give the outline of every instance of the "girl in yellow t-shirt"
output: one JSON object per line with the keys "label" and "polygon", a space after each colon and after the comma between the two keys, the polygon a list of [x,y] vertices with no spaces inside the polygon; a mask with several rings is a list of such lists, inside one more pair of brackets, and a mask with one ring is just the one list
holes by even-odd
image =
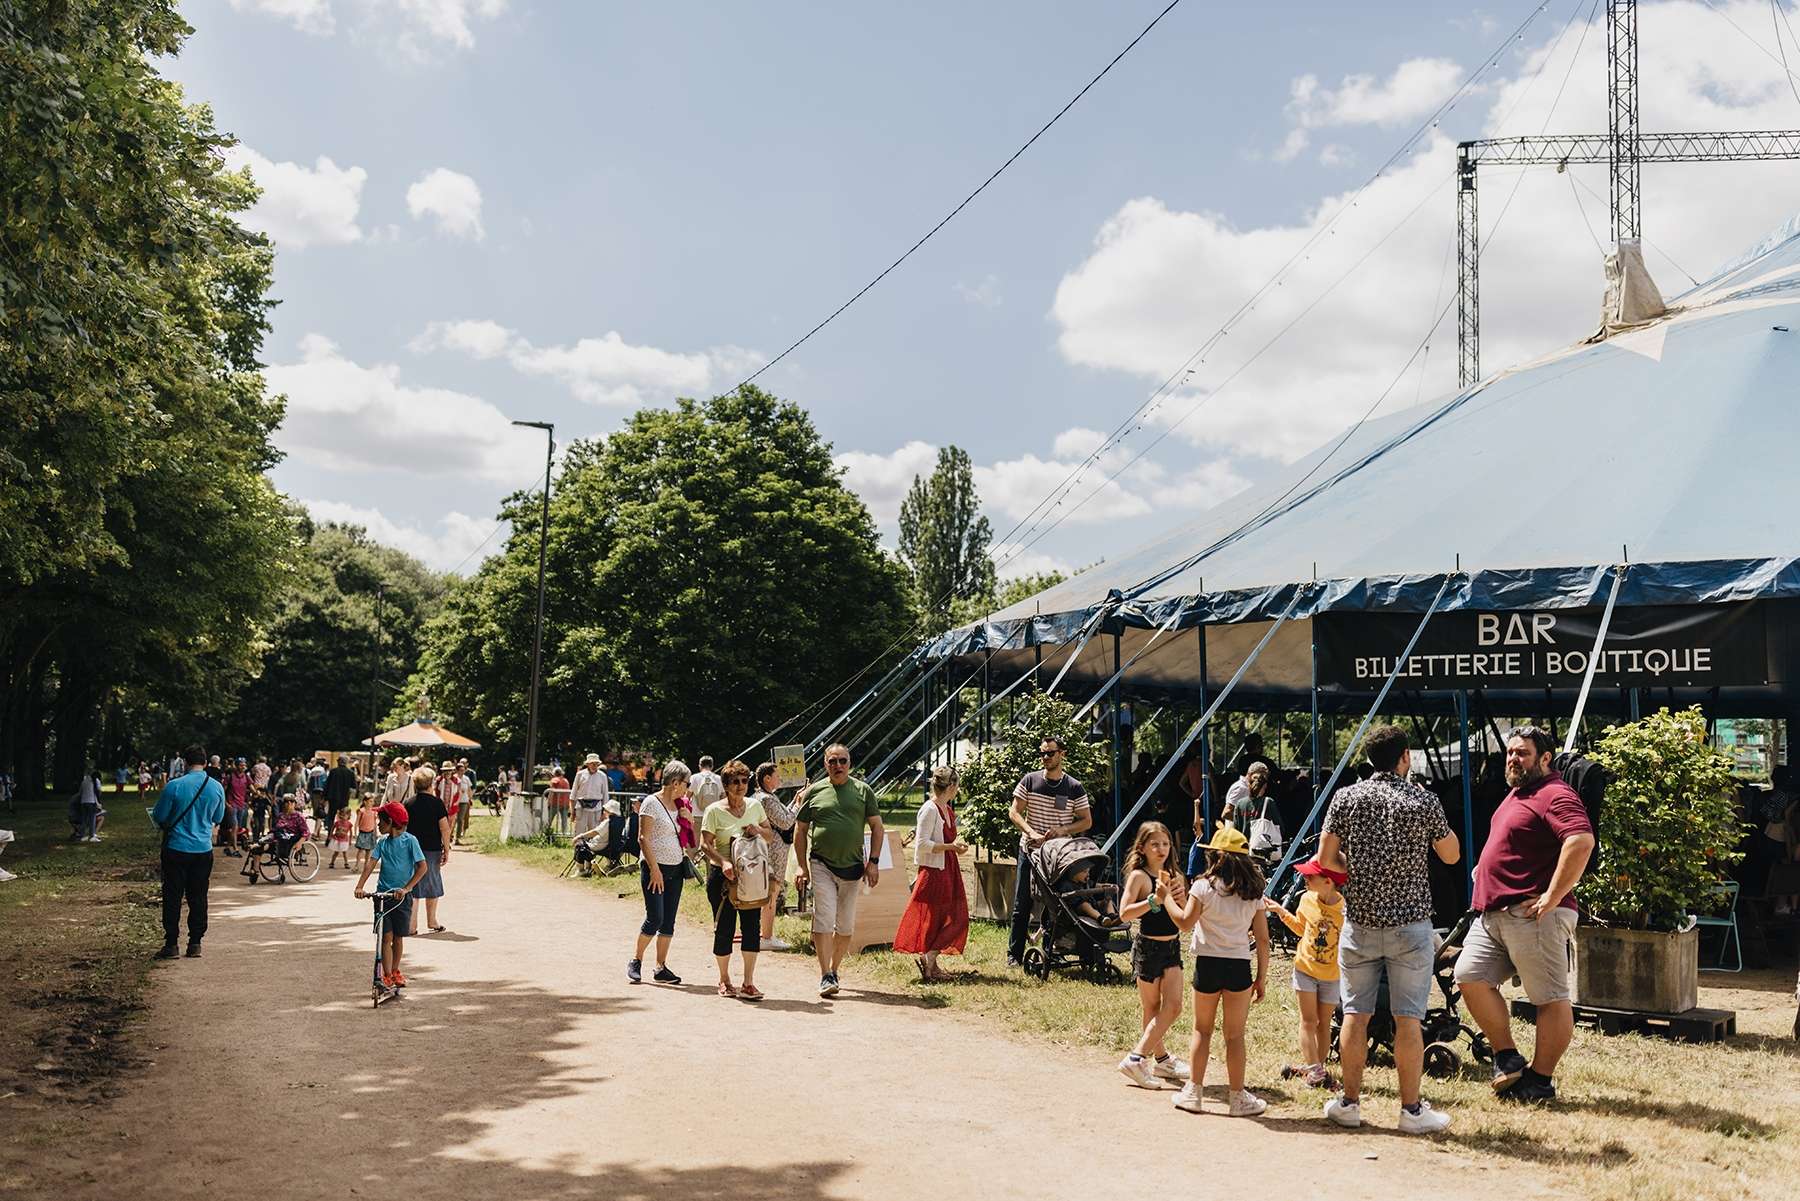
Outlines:
{"label": "girl in yellow t-shirt", "polygon": [[1344,922],[1344,908],[1340,889],[1348,879],[1345,873],[1326,868],[1315,858],[1297,866],[1296,870],[1305,880],[1306,894],[1298,904],[1298,913],[1292,913],[1270,897],[1264,903],[1299,939],[1293,963],[1293,983],[1300,1011],[1300,1043],[1303,1064],[1284,1066],[1282,1077],[1302,1076],[1310,1087],[1335,1088],[1325,1066],[1331,1044],[1331,1018],[1339,1002],[1338,938]]}

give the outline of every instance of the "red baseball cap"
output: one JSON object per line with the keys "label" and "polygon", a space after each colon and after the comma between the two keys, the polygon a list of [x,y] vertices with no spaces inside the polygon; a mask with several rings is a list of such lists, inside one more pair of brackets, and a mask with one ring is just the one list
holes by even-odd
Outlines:
{"label": "red baseball cap", "polygon": [[1316,857],[1297,865],[1296,870],[1300,875],[1311,876],[1323,876],[1331,880],[1339,887],[1345,886],[1347,882],[1347,873],[1325,867]]}
{"label": "red baseball cap", "polygon": [[403,804],[399,802],[387,802],[380,807],[379,812],[381,816],[385,817],[393,824],[401,826],[407,825],[409,821],[409,813]]}

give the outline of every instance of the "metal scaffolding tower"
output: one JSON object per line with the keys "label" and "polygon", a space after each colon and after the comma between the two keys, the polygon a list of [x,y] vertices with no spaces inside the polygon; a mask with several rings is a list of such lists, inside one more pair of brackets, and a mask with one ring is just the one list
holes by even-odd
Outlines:
{"label": "metal scaffolding tower", "polygon": [[1608,39],[1609,131],[1606,135],[1563,135],[1465,141],[1458,146],[1457,224],[1459,388],[1467,388],[1480,380],[1478,168],[1482,165],[1556,165],[1608,163],[1610,176],[1611,232],[1614,244],[1641,237],[1641,163],[1646,162],[1708,162],[1800,159],[1800,130],[1744,132],[1641,134],[1638,127],[1638,54],[1636,0],[1607,0]]}

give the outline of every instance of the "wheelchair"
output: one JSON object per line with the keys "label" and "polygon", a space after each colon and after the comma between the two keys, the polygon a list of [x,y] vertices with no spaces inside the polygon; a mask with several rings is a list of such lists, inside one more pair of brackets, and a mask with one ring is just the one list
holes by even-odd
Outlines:
{"label": "wheelchair", "polygon": [[241,873],[254,883],[257,874],[270,883],[284,883],[290,877],[299,882],[309,882],[317,875],[322,865],[322,853],[317,843],[307,839],[286,840],[272,835],[246,850],[244,866]]}

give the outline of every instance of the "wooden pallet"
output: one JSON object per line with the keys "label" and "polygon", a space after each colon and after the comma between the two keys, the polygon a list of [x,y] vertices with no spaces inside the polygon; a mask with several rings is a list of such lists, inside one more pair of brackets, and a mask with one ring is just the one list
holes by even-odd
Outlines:
{"label": "wooden pallet", "polygon": [[[1736,1015],[1734,1011],[1697,1008],[1678,1014],[1665,1014],[1597,1007],[1574,1004],[1573,1009],[1575,1022],[1595,1029],[1604,1034],[1633,1032],[1689,1042],[1720,1042],[1736,1034]],[[1535,1021],[1536,1007],[1526,1000],[1516,998],[1512,1003],[1512,1015],[1529,1021]]]}

